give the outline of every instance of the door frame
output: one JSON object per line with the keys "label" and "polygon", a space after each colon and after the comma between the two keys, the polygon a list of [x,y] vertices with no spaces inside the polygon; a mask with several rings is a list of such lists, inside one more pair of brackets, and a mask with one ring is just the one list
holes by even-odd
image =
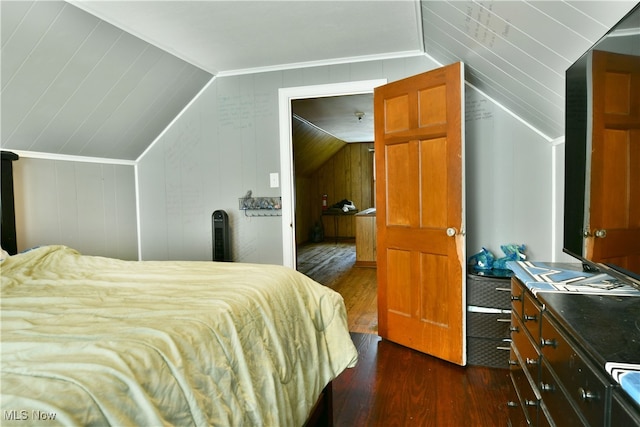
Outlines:
{"label": "door frame", "polygon": [[284,88],[279,88],[279,121],[280,143],[280,164],[282,211],[282,233],[283,265],[296,269],[295,215],[295,198],[293,158],[292,122],[291,100],[299,99],[372,93],[374,88],[387,83],[387,79],[369,80]]}

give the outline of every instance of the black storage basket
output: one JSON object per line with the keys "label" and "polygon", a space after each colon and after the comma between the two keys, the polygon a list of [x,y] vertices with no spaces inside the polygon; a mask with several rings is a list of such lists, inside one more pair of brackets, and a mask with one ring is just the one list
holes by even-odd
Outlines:
{"label": "black storage basket", "polygon": [[509,310],[511,302],[510,297],[510,277],[502,277],[484,276],[471,273],[467,275],[467,305],[495,308]]}

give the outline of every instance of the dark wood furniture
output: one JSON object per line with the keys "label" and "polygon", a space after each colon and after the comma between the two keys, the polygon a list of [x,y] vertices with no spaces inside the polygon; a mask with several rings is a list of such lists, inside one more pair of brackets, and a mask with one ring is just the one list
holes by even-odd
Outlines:
{"label": "dark wood furniture", "polygon": [[333,421],[333,403],[332,382],[330,382],[323,390],[311,411],[309,417],[303,427],[331,427],[334,425]]}
{"label": "dark wood furniture", "polygon": [[512,280],[512,308],[510,374],[513,385],[513,394],[509,404],[510,426],[635,426],[640,425],[640,407],[614,380],[605,368],[606,362],[640,363],[640,332],[637,323],[640,318],[640,296],[582,294],[574,292],[534,292],[515,276]]}

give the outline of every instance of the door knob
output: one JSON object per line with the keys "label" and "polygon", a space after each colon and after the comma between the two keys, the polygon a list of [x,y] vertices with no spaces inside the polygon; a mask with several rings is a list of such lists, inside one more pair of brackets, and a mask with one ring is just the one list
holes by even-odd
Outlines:
{"label": "door knob", "polygon": [[605,238],[607,234],[607,230],[605,229],[597,229],[592,233],[590,230],[586,229],[583,233],[583,237],[586,237]]}
{"label": "door knob", "polygon": [[594,234],[596,238],[605,238],[607,234],[607,233],[606,229],[597,229]]}
{"label": "door knob", "polygon": [[448,227],[446,231],[447,236],[452,237],[456,235],[457,234],[457,230],[453,227]]}

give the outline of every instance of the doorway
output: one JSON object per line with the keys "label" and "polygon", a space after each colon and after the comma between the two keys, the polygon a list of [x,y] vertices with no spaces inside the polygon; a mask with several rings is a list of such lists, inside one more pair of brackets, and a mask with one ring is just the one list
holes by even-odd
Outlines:
{"label": "doorway", "polygon": [[295,232],[296,228],[295,211],[295,187],[293,153],[292,126],[292,110],[291,101],[299,99],[372,93],[374,88],[387,83],[386,79],[373,80],[322,85],[285,88],[279,89],[279,112],[280,146],[282,211],[283,265],[296,269],[296,258],[297,254]]}

